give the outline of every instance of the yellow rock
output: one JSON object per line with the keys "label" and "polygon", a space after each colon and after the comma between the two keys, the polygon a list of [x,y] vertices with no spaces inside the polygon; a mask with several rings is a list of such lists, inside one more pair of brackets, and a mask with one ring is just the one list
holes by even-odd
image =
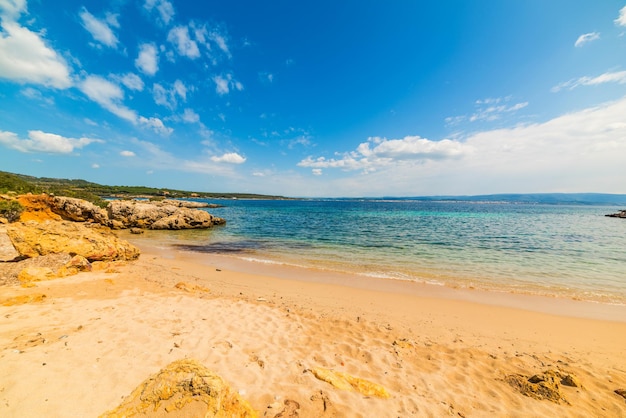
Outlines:
{"label": "yellow rock", "polygon": [[172,363],[155,375],[151,376],[143,382],[114,410],[105,413],[99,418],[125,418],[145,416],[177,416],[227,418],[237,417],[246,418],[258,417],[256,411],[224,382],[222,378],[210,371],[196,360],[190,359],[183,359]]}
{"label": "yellow rock", "polygon": [[0,303],[4,306],[9,306],[20,305],[28,303],[33,303],[42,302],[46,298],[46,294],[34,294],[32,295],[24,295],[12,297],[4,300]]}
{"label": "yellow rock", "polygon": [[18,279],[23,285],[29,283],[42,281],[54,279],[59,277],[51,268],[47,267],[36,267],[32,266],[24,269],[18,274]]}
{"label": "yellow rock", "polygon": [[315,368],[311,370],[315,377],[330,384],[339,389],[352,391],[352,389],[366,396],[374,396],[382,398],[389,398],[390,395],[386,389],[382,386],[367,380],[352,376],[348,374],[334,371],[322,368]]}

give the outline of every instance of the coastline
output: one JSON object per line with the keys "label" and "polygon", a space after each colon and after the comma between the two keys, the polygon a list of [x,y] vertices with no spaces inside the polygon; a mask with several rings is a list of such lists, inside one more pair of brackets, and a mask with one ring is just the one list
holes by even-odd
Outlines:
{"label": "coastline", "polygon": [[[115,273],[82,273],[74,277],[38,283],[36,288],[2,287],[0,299],[18,295],[46,294],[44,302],[0,307],[3,319],[0,328],[0,398],[4,416],[54,416],[97,416],[117,406],[144,378],[180,358],[195,358],[222,376],[263,416],[279,416],[286,400],[297,401],[300,417],[431,416],[451,415],[462,416],[623,416],[626,412],[626,400],[612,391],[626,387],[626,371],[621,363],[626,342],[626,323],[621,307],[519,295],[499,295],[434,286],[410,284],[414,291],[406,293],[405,284],[388,281],[355,279],[276,266],[248,265],[254,274],[215,257],[199,262],[196,255],[168,250],[156,251],[135,241],[143,251],[139,260],[117,268]],[[506,380],[514,374],[529,376],[556,369],[576,376],[584,387],[562,387],[563,403],[534,399],[517,392]],[[309,370],[319,366],[364,378],[386,387],[391,399],[379,399],[339,389],[315,378]],[[175,288],[180,281],[192,285],[190,292]],[[515,305],[516,298],[524,302],[523,309]],[[595,304],[601,312],[590,309]]]}

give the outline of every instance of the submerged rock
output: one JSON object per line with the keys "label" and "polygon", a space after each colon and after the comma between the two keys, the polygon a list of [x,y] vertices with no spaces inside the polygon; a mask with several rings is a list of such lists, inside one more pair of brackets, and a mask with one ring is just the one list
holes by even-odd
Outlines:
{"label": "submerged rock", "polygon": [[227,418],[238,417],[245,418],[258,416],[254,409],[225,383],[222,378],[209,370],[197,361],[192,359],[186,359],[173,362],[156,374],[151,376],[139,385],[116,409],[105,413],[99,418],[112,418],[154,416],[206,417]]}
{"label": "submerged rock", "polygon": [[607,217],[625,218],[626,218],[626,210],[622,210],[616,213],[604,215]]}

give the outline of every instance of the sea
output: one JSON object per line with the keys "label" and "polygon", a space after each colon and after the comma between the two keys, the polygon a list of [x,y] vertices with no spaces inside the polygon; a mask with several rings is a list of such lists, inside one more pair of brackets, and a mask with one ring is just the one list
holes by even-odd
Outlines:
{"label": "sea", "polygon": [[449,287],[561,297],[626,306],[626,220],[603,216],[623,208],[614,206],[569,204],[543,204],[506,201],[472,201],[400,199],[309,199],[297,200],[193,199],[223,206],[207,210],[212,214],[226,219],[226,225],[204,230],[170,231],[159,236],[162,243],[178,250],[202,254],[218,254],[255,263],[282,265],[345,273],[363,277],[416,282]]}

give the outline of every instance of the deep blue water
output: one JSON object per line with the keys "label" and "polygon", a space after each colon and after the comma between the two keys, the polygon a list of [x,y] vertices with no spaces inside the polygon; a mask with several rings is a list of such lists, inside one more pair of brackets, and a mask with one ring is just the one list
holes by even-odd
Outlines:
{"label": "deep blue water", "polygon": [[615,303],[626,303],[626,220],[605,217],[604,214],[617,211],[617,207],[526,204],[516,203],[447,202],[407,200],[347,200],[207,200],[226,206],[208,211],[227,220],[227,225],[207,231],[192,231],[176,235],[177,242],[186,250],[227,254],[259,262],[279,263],[350,272],[392,279],[411,280],[457,286],[564,296]]}

